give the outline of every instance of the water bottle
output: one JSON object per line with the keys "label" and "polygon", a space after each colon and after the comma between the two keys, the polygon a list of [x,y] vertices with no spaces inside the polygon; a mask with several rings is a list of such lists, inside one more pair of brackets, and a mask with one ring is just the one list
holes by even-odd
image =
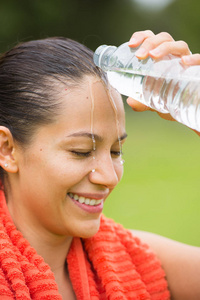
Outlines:
{"label": "water bottle", "polygon": [[181,59],[172,55],[169,55],[159,60],[154,60],[149,57],[147,59],[143,60],[138,59],[135,55],[137,48],[130,48],[127,42],[118,47],[103,45],[98,47],[94,54],[94,63],[104,71],[107,73],[109,83],[120,93],[126,96],[128,96],[162,113],[170,113],[174,119],[183,124],[200,132],[200,66],[186,66],[182,64]]}

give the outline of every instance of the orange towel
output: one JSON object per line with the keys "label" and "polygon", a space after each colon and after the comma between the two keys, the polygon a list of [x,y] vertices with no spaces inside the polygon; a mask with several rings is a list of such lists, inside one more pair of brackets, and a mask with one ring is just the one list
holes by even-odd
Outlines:
{"label": "orange towel", "polygon": [[[142,299],[165,300],[170,299],[164,272],[161,267],[159,261],[149,249],[147,245],[142,244],[138,238],[133,238],[131,233],[115,222],[102,216],[100,229],[94,237],[82,241],[82,247],[80,239],[74,239],[67,258],[71,280],[78,300],[86,300],[90,299],[95,300],[99,299],[120,300],[137,300]],[[89,283],[90,297],[89,297],[84,279],[80,271],[86,268]]]}
{"label": "orange towel", "polygon": [[[96,235],[90,239],[82,240],[78,238],[74,238],[69,252],[67,258],[69,272],[72,284],[78,300],[87,300],[108,299],[113,300],[142,299],[164,300],[169,299],[169,294],[164,272],[154,254],[149,251],[148,247],[144,245],[121,226],[102,216],[101,225],[100,229]],[[15,299],[20,300],[28,300],[32,299],[39,300],[61,300],[55,280],[52,272],[49,267],[30,245],[29,243],[16,228],[9,214],[2,191],[0,194],[0,299],[7,300]]]}

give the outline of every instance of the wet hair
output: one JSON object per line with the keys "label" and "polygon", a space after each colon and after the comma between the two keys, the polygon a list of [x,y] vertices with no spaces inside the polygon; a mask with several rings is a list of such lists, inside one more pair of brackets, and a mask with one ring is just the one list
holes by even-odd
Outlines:
{"label": "wet hair", "polygon": [[[24,147],[29,143],[36,129],[41,125],[53,122],[59,110],[59,102],[56,96],[56,87],[61,83],[77,86],[79,82],[83,79],[85,75],[92,75],[97,76],[106,81],[105,76],[100,69],[95,66],[93,62],[93,52],[85,46],[75,41],[65,38],[56,37],[39,40],[31,41],[19,44],[9,51],[0,56],[0,126],[6,126],[10,131],[15,141]],[[0,177],[2,180],[3,170],[0,168]]]}

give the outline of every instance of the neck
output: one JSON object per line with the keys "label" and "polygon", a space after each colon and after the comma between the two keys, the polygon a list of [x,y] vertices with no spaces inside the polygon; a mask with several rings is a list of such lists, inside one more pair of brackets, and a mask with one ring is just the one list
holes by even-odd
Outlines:
{"label": "neck", "polygon": [[[35,234],[35,232],[29,234],[26,229],[26,237],[24,233],[24,237],[28,240],[31,245],[44,260],[49,266],[51,270],[54,274],[55,280],[57,284],[59,292],[62,295],[63,299],[76,299],[69,277],[66,259],[67,255],[69,251],[72,240],[72,237],[65,238],[57,238],[57,241],[56,241],[52,242],[50,240],[39,238]],[[29,236],[32,238],[28,238]]]}
{"label": "neck", "polygon": [[11,210],[8,204],[8,208],[13,221],[18,230],[20,231],[25,239],[27,239],[30,244],[36,251],[38,255],[42,256],[44,260],[50,267],[53,272],[59,269],[64,269],[66,264],[66,258],[70,248],[73,237],[69,236],[61,236],[54,234],[50,232],[39,230],[37,226],[29,226],[27,220],[22,219],[22,214],[17,214],[17,208],[14,213],[12,208]]}
{"label": "neck", "polygon": [[68,237],[52,236],[52,234],[47,235],[43,236],[32,230],[26,228],[25,230],[19,228],[19,229],[27,240],[28,240],[31,246],[36,250],[39,255],[43,257],[44,261],[50,266],[51,270],[55,273],[59,270],[64,270],[66,265],[66,258],[70,248],[71,243],[73,238],[72,237]]}
{"label": "neck", "polygon": [[49,231],[45,228],[41,226],[39,222],[31,217],[25,210],[23,205],[18,205],[18,197],[17,197],[11,193],[7,197],[7,206],[12,219],[14,223],[17,228],[22,234],[25,239],[27,239],[30,244],[36,251],[38,255],[42,256],[44,260],[50,267],[53,272],[58,269],[65,268],[65,264],[67,255],[69,251],[73,237],[69,236],[62,236],[55,233]]}
{"label": "neck", "polygon": [[44,240],[43,238],[34,237],[32,233],[32,238],[28,238],[29,234],[28,235],[26,230],[27,237],[25,236],[26,240],[27,238],[32,247],[36,250],[39,255],[43,257],[44,261],[49,265],[54,274],[62,270],[64,271],[66,267],[66,258],[69,251],[72,240],[72,237],[58,238],[57,241]]}

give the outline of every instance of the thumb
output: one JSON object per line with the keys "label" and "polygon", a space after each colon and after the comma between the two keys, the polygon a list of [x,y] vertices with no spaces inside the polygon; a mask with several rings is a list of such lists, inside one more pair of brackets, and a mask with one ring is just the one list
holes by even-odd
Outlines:
{"label": "thumb", "polygon": [[126,101],[127,103],[134,111],[141,112],[145,111],[150,110],[150,108],[136,100],[132,98],[128,97]]}

